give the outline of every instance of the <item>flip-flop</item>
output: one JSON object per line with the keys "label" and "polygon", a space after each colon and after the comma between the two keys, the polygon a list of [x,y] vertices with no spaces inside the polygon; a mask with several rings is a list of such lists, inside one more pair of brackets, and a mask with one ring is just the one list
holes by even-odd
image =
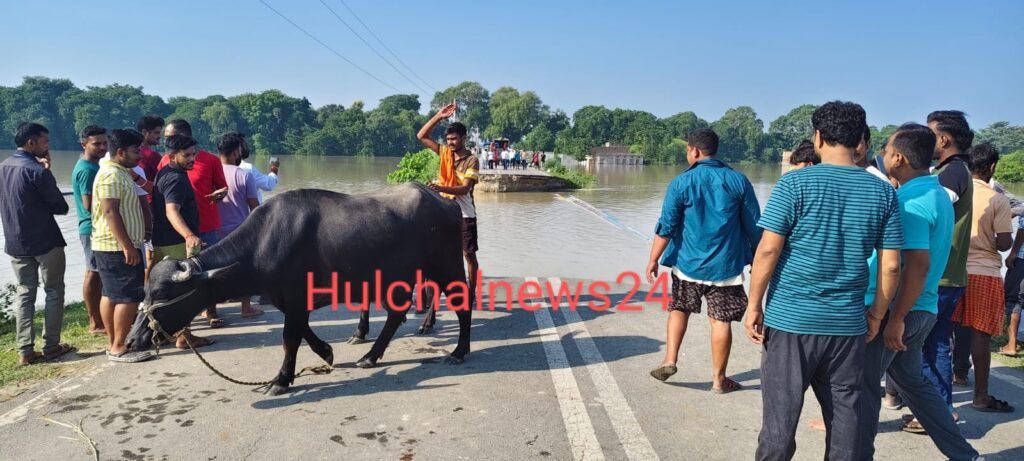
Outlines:
{"label": "flip-flop", "polygon": [[255,310],[255,312],[249,313],[243,313],[239,316],[242,318],[249,318],[258,317],[264,314],[264,311],[260,310]]}
{"label": "flip-flop", "polygon": [[208,318],[209,326],[212,329],[221,328],[225,326],[225,324],[224,320],[218,317],[219,318],[215,318],[209,319]]}
{"label": "flip-flop", "polygon": [[723,387],[719,388],[712,388],[711,392],[715,394],[727,394],[742,389],[743,387],[741,384],[729,378],[725,378],[725,380],[723,383]]}
{"label": "flip-flop", "polygon": [[927,432],[915,418],[910,421],[903,423],[902,430],[909,433],[920,434],[924,434]]}
{"label": "flip-flop", "polygon": [[976,405],[972,403],[971,407],[977,411],[981,412],[1004,413],[1009,413],[1014,411],[1014,408],[1005,401],[1001,401],[993,396],[989,396],[989,402],[984,405]]}
{"label": "flip-flop", "polygon": [[[198,348],[207,346],[211,345],[215,343],[215,339],[205,337],[193,336],[191,342],[193,348]],[[175,346],[181,349],[187,349],[190,347],[186,344],[185,347]]]}
{"label": "flip-flop", "polygon": [[998,350],[996,353],[1002,356],[1013,358],[1019,357],[1018,356],[1017,352],[1012,353],[1001,351],[1003,350]]}
{"label": "flip-flop", "polygon": [[78,351],[75,347],[65,343],[58,344],[58,349],[54,352],[48,353],[44,353],[42,356],[41,361],[49,361],[54,360],[68,353]]}
{"label": "flip-flop", "polygon": [[663,382],[676,373],[677,373],[677,366],[673,364],[666,364],[658,367],[650,372],[650,375],[656,379]]}

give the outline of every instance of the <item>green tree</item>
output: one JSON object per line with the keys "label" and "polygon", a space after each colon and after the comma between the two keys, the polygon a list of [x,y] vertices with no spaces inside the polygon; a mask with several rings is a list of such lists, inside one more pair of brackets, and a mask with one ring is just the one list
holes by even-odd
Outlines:
{"label": "green tree", "polygon": [[719,154],[725,161],[751,161],[760,160],[765,136],[763,123],[757,116],[755,111],[750,106],[741,106],[726,111],[721,118],[713,123],[712,127],[720,137]]}
{"label": "green tree", "polygon": [[689,111],[676,114],[662,120],[663,124],[667,127],[672,137],[680,139],[685,139],[689,133],[697,129],[707,128],[711,125],[705,120],[700,118],[692,111]]}
{"label": "green tree", "polygon": [[998,162],[995,174],[996,179],[1002,182],[1009,183],[1015,183],[1024,182],[1024,149],[1002,156]]}
{"label": "green tree", "polygon": [[316,115],[307,99],[290,97],[277,90],[268,90],[257,94],[249,93],[232,97],[227,100],[237,107],[241,115],[253,132],[252,141],[256,154],[281,154],[294,153],[301,150],[303,136],[314,127]]}
{"label": "green tree", "polygon": [[549,118],[549,108],[543,104],[539,96],[532,91],[526,91],[522,93],[511,87],[502,87],[492,93],[489,104],[491,123],[484,131],[484,136],[488,138],[495,138],[504,137],[514,141],[519,140],[535,126],[544,122]]}
{"label": "green tree", "polygon": [[4,97],[0,104],[3,108],[1,112],[5,114],[5,119],[0,120],[3,132],[7,135],[0,139],[0,146],[7,148],[14,148],[13,133],[21,122],[30,121],[42,124],[47,127],[50,133],[51,150],[75,149],[78,144],[78,137],[74,127],[74,113],[62,109],[59,101],[81,91],[73,85],[71,81],[66,79],[52,79],[45,77],[25,77],[20,85],[5,92]]}
{"label": "green tree", "polygon": [[460,108],[459,115],[461,121],[470,129],[476,129],[483,133],[490,123],[490,94],[480,83],[472,81],[465,81],[457,85],[435,93],[430,105],[430,112],[434,113],[453,100],[457,100]]}
{"label": "green tree", "polygon": [[977,131],[976,136],[976,142],[989,142],[1001,153],[1005,153],[1024,150],[1024,126],[1013,126],[1007,122],[1003,121],[994,123],[988,127]]}
{"label": "green tree", "polygon": [[551,151],[555,148],[555,136],[546,124],[541,124],[532,129],[518,144],[519,147],[528,150]]}
{"label": "green tree", "polygon": [[881,153],[891,135],[895,133],[899,126],[890,124],[885,126],[881,130],[873,126],[869,127],[871,134],[871,141],[870,152],[876,154]]}

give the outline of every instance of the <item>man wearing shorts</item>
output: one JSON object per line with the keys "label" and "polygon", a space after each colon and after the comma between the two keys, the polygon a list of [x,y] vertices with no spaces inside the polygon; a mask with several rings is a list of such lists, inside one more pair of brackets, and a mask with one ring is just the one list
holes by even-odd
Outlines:
{"label": "man wearing shorts", "polygon": [[150,351],[132,352],[126,348],[125,339],[136,317],[138,305],[144,298],[144,268],[139,249],[144,241],[146,232],[146,222],[130,171],[140,160],[139,148],[145,138],[135,130],[114,129],[109,136],[110,158],[101,161],[100,168],[94,182],[92,210],[93,222],[92,246],[94,259],[102,282],[102,293],[100,308],[108,338],[107,356],[109,360],[119,362],[139,362],[152,358]]}
{"label": "man wearing shorts", "polygon": [[725,376],[732,342],[731,323],[742,319],[749,301],[743,287],[743,268],[750,263],[762,233],[756,224],[760,218],[760,208],[751,184],[745,176],[733,170],[716,157],[719,139],[716,133],[709,129],[698,129],[688,134],[686,156],[690,167],[674,179],[668,187],[650,256],[645,273],[649,283],[654,283],[660,264],[671,268],[672,296],[667,324],[666,354],[663,363],[650,373],[655,378],[663,382],[676,373],[679,348],[686,331],[690,314],[701,312],[702,298],[707,300],[711,333],[713,373],[711,390],[716,393],[726,393],[740,388],[739,384]]}
{"label": "man wearing shorts", "polygon": [[[1014,407],[988,393],[991,356],[989,350],[991,337],[1002,333],[1004,318],[1004,289],[1001,271],[1002,259],[1000,252],[1011,249],[1012,213],[1008,199],[989,185],[999,158],[998,152],[988,143],[972,146],[968,151],[969,163],[973,181],[973,211],[970,244],[967,256],[967,270],[968,282],[964,295],[956,306],[952,319],[955,323],[971,329],[971,356],[975,370],[974,394],[972,408],[985,412],[1012,412]],[[965,379],[967,370],[955,368],[954,375]]]}
{"label": "man wearing shorts", "polygon": [[101,335],[106,335],[100,312],[101,284],[92,253],[91,243],[92,225],[92,193],[94,181],[99,169],[99,162],[104,156],[108,148],[107,132],[105,128],[93,125],[89,125],[81,131],[81,144],[84,152],[73,169],[71,181],[78,222],[80,240],[82,244],[85,263],[85,273],[83,279],[83,299],[88,315],[89,333]]}
{"label": "man wearing shorts", "polygon": [[473,197],[473,189],[479,177],[479,159],[465,148],[466,126],[459,122],[453,122],[445,129],[445,144],[439,145],[429,135],[437,123],[454,115],[457,107],[454,102],[444,107],[422,127],[417,136],[421,143],[438,154],[441,158],[438,181],[432,182],[429,187],[459,204],[463,219],[463,228],[462,232],[464,256],[467,264],[468,285],[472,291],[476,285],[476,278],[479,265],[476,256],[478,250],[476,213]]}

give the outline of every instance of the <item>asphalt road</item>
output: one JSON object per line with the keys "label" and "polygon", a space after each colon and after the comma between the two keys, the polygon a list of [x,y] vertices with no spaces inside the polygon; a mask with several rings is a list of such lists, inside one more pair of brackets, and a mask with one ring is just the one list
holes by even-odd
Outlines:
{"label": "asphalt road", "polygon": [[[166,460],[321,459],[370,460],[569,459],[648,460],[751,459],[761,421],[758,348],[747,341],[739,324],[734,324],[734,345],[729,374],[746,388],[728,395],[710,394],[710,360],[707,323],[695,317],[684,342],[679,374],[662,384],[647,375],[662,357],[665,314],[657,304],[645,304],[643,311],[506,310],[502,300],[495,311],[474,313],[472,353],[463,365],[447,365],[442,359],[454,346],[458,331],[453,312],[441,313],[437,329],[428,336],[415,336],[418,317],[404,324],[376,369],[363,370],[352,365],[371,345],[345,345],[357,322],[353,313],[324,309],[314,312],[314,331],[334,346],[336,364],[332,374],[299,377],[291,393],[274,398],[222,380],[206,370],[189,351],[164,350],[158,360],[136,364],[111,364],[98,354],[82,360],[81,370],[69,378],[41,384],[0,405],[0,460],[92,460],[88,445],[69,428],[42,419],[78,424],[99,449],[100,459]],[[208,359],[225,373],[243,380],[269,380],[280,366],[282,314],[265,305],[266,316],[242,320],[232,308],[223,309],[229,326],[212,331],[197,325],[196,333],[218,340],[205,350]],[[1023,460],[1024,373],[1003,367],[994,370],[992,393],[1020,408],[1015,414],[983,414],[963,407],[961,430],[989,460]],[[876,442],[878,459],[943,459],[928,437],[899,431],[901,412],[882,410],[881,432]],[[809,429],[805,422],[818,416],[819,407],[808,392],[797,437],[797,460],[822,459],[825,434]],[[299,353],[299,367],[323,363],[305,346]],[[969,405],[970,388],[957,388],[958,406]],[[384,316],[373,317],[371,337],[379,331]],[[617,301],[628,289],[619,286]],[[524,279],[507,279],[517,285]]]}

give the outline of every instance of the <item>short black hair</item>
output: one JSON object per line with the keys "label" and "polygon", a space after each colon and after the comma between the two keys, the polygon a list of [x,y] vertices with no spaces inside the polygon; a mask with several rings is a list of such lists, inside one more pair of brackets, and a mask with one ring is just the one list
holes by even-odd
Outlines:
{"label": "short black hair", "polygon": [[47,128],[40,124],[31,122],[23,122],[18,125],[15,134],[15,141],[16,147],[24,147],[25,144],[31,140],[36,140],[43,134],[50,134]]}
{"label": "short black hair", "polygon": [[136,124],[136,129],[139,131],[148,131],[163,128],[165,122],[163,118],[154,114],[150,114],[139,118]]}
{"label": "short black hair", "polygon": [[239,132],[229,132],[222,135],[217,146],[218,150],[221,155],[227,155],[239,148],[244,146],[245,141],[244,137],[245,135]]}
{"label": "short black hair", "polygon": [[695,148],[701,150],[704,154],[711,155],[717,154],[719,139],[718,135],[710,128],[702,128],[691,131],[686,138],[687,145]]}
{"label": "short black hair", "polygon": [[95,125],[88,125],[80,132],[80,137],[83,142],[92,136],[105,135],[108,131],[103,127]]}
{"label": "short black hair", "polygon": [[864,128],[863,138],[865,145],[869,148],[870,148],[871,136],[871,131],[870,127],[866,124],[865,125],[865,130]]}
{"label": "short black hair", "polygon": [[132,146],[140,146],[144,141],[144,136],[139,132],[133,129],[112,129],[109,138],[109,149],[111,153],[115,155],[118,149],[127,149]]}
{"label": "short black hair", "polygon": [[467,128],[463,123],[459,122],[452,122],[446,127],[445,131],[445,135],[451,134],[455,134],[461,137],[465,137],[467,133]]}
{"label": "short black hair", "polygon": [[809,139],[804,139],[794,148],[789,158],[789,163],[792,165],[796,165],[802,163],[810,163],[813,165],[821,164],[821,157],[815,152],[813,143]]}
{"label": "short black hair", "polygon": [[814,111],[811,118],[813,129],[819,132],[824,142],[830,145],[840,144],[845,147],[854,148],[864,139],[864,133],[867,128],[865,111],[860,105],[850,102],[832,101],[823,105]]}
{"label": "short black hair", "polygon": [[169,152],[173,152],[182,151],[191,148],[197,144],[196,140],[190,136],[177,134],[166,138],[164,144],[168,151]]}
{"label": "short black hair", "polygon": [[927,120],[928,123],[936,122],[938,130],[952,135],[959,151],[964,152],[971,147],[974,138],[974,134],[966,120],[966,116],[964,112],[956,110],[939,110],[929,114]]}
{"label": "short black hair", "polygon": [[915,123],[905,123],[898,128],[892,139],[892,147],[906,158],[913,169],[918,170],[928,170],[934,154],[936,138],[935,134],[929,127]]}
{"label": "short black hair", "polygon": [[174,127],[176,134],[184,134],[189,136],[193,136],[191,125],[186,120],[182,119],[174,119],[167,123]]}
{"label": "short black hair", "polygon": [[974,146],[969,149],[967,153],[969,157],[969,166],[972,173],[979,174],[989,174],[991,167],[997,163],[1000,155],[996,148],[989,143],[985,142]]}

